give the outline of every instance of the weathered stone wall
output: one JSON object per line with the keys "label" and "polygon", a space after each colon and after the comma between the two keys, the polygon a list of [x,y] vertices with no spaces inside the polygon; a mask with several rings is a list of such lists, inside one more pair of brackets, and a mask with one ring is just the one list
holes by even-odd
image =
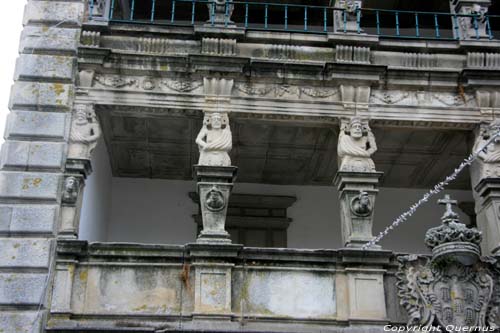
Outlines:
{"label": "weathered stone wall", "polygon": [[60,191],[65,159],[71,109],[73,103],[77,48],[84,11],[84,5],[82,0],[62,1],[44,1],[30,0],[25,8],[24,26],[9,107],[11,111],[8,117],[5,135],[6,141],[2,148],[0,182],[0,245],[2,256],[0,263],[0,332],[22,333],[39,331],[45,316],[51,282],[50,267],[54,265],[52,260],[59,217]]}

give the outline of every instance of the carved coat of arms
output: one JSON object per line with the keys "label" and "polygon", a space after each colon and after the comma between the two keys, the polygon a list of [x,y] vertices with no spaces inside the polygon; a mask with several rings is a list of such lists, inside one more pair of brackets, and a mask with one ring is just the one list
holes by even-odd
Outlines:
{"label": "carved coat of arms", "polygon": [[408,326],[433,327],[439,327],[443,332],[466,328],[470,330],[474,328],[491,331],[500,329],[497,325],[497,315],[500,302],[499,267],[497,260],[493,258],[479,257],[479,247],[481,240],[481,233],[458,222],[458,215],[451,210],[451,205],[457,202],[448,198],[439,201],[447,205],[447,209],[442,219],[444,223],[439,227],[430,229],[426,235],[425,242],[432,251],[432,257],[415,255],[398,256],[399,268],[397,275],[397,285],[400,302],[407,312],[409,317]]}

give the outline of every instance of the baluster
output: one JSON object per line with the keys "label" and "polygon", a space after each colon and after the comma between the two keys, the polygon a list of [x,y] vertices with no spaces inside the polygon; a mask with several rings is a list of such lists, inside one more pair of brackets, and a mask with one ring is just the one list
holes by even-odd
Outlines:
{"label": "baluster", "polygon": [[323,9],[323,31],[326,32],[327,32],[327,9],[325,6]]}
{"label": "baluster", "polygon": [[288,7],[289,6],[285,5],[285,22],[284,29],[287,30],[288,28]]}
{"label": "baluster", "polygon": [[194,25],[195,19],[195,7],[196,3],[195,0],[193,0],[192,3],[191,21],[191,24]]}
{"label": "baluster", "polygon": [[415,22],[416,36],[417,38],[420,37],[419,24],[419,22],[418,13],[415,13]]}
{"label": "baluster", "polygon": [[224,17],[225,27],[229,26],[228,25],[229,17],[229,0],[225,2],[225,13]]}
{"label": "baluster", "polygon": [[473,20],[474,24],[473,24],[475,32],[476,38],[477,39],[479,39],[479,34],[478,19],[477,21],[478,16],[474,15]]}
{"label": "baluster", "polygon": [[348,32],[347,31],[347,13],[345,9],[343,11],[343,19],[344,29],[344,33]]}
{"label": "baluster", "polygon": [[248,26],[248,19],[249,11],[249,7],[248,3],[245,3],[245,20],[244,25],[246,29]]}
{"label": "baluster", "polygon": [[457,15],[453,15],[453,22],[455,34],[455,39],[457,40],[461,39],[460,34],[460,29],[458,21]]}
{"label": "baluster", "polygon": [[360,8],[356,7],[356,17],[357,33],[359,34],[361,32],[360,23],[361,16],[361,12]]}
{"label": "baluster", "polygon": [[109,16],[109,20],[112,20],[114,15],[115,0],[112,0],[111,5],[110,13]]}
{"label": "baluster", "polygon": [[265,21],[264,28],[267,29],[268,27],[268,4],[265,4]]}
{"label": "baluster", "polygon": [[440,38],[440,33],[439,29],[438,18],[437,14],[434,14],[435,28],[435,34],[436,38]]}
{"label": "baluster", "polygon": [[395,12],[396,28],[396,36],[400,36],[399,18],[399,12],[397,11]]}
{"label": "baluster", "polygon": [[154,22],[155,10],[155,8],[156,0],[151,0],[152,2],[152,8],[150,21],[153,22]]}
{"label": "baluster", "polygon": [[172,1],[171,12],[171,23],[174,23],[175,19],[175,5],[176,1],[174,0]]}
{"label": "baluster", "polygon": [[492,30],[491,27],[490,23],[489,16],[486,16],[486,26],[489,39],[492,40],[493,38]]}
{"label": "baluster", "polygon": [[308,6],[304,7],[304,31],[307,31],[308,29],[307,23],[308,25],[307,18],[308,20],[308,15],[307,11],[308,7],[306,7]]}
{"label": "baluster", "polygon": [[90,2],[89,17],[91,21],[93,18],[94,4],[94,0],[91,0]]}
{"label": "baluster", "polygon": [[135,5],[135,0],[132,0],[131,6],[131,10],[130,17],[129,16],[130,21],[133,21],[134,17]]}
{"label": "baluster", "polygon": [[380,25],[380,17],[379,12],[380,11],[376,10],[376,21],[377,35],[380,35],[381,34]]}
{"label": "baluster", "polygon": [[211,11],[210,15],[211,25],[214,26],[215,20],[215,15],[216,7],[215,9],[216,5],[215,1],[216,0],[212,1],[211,7]]}

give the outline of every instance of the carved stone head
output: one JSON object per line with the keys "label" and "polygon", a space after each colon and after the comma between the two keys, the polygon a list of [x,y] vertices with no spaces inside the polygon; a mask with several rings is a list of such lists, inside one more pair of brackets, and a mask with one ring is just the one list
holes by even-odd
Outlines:
{"label": "carved stone head", "polygon": [[348,128],[351,137],[357,140],[358,139],[360,139],[363,135],[363,125],[361,120],[362,119],[354,117],[356,118],[352,118]]}
{"label": "carved stone head", "polygon": [[221,129],[226,127],[228,123],[228,119],[227,114],[223,114],[219,112],[209,114],[205,114],[204,120],[204,124],[210,129]]}

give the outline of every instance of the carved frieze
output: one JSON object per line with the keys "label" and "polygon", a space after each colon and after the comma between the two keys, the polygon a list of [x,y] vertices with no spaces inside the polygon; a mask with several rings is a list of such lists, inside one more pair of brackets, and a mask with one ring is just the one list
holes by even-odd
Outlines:
{"label": "carved frieze", "polygon": [[474,96],[466,93],[461,94],[457,93],[436,92],[422,91],[412,91],[390,90],[373,90],[370,97],[370,104],[400,105],[413,106],[440,107],[471,107],[475,106],[475,100]]}
{"label": "carved frieze", "polygon": [[437,63],[437,57],[435,54],[419,53],[405,53],[403,57],[402,56],[403,62],[403,67],[425,68],[429,68],[436,67]]}
{"label": "carved frieze", "polygon": [[370,64],[370,55],[371,55],[369,47],[359,47],[355,46],[337,45],[336,47],[335,58],[337,62],[352,63],[359,63]]}
{"label": "carved frieze", "polygon": [[201,81],[184,80],[174,79],[164,79],[160,81],[159,86],[165,90],[170,90],[176,92],[181,92],[183,93],[192,92],[203,86],[203,82]]}
{"label": "carved frieze", "polygon": [[100,46],[100,42],[101,34],[99,31],[93,31],[83,30],[81,36],[81,44],[87,46],[95,47],[99,47]]}
{"label": "carved frieze", "polygon": [[100,86],[110,88],[116,88],[135,87],[139,87],[139,79],[137,78],[120,76],[118,75],[103,75],[97,74],[94,78],[96,86]]}
{"label": "carved frieze", "polygon": [[202,47],[201,54],[217,55],[221,55],[230,56],[236,54],[236,49],[237,41],[234,39],[212,38],[204,37],[201,42]]}
{"label": "carved frieze", "polygon": [[276,98],[290,98],[299,99],[305,97],[317,99],[328,99],[332,101],[338,101],[339,88],[335,87],[319,87],[295,86],[283,84],[262,84],[262,85],[246,83],[235,83],[235,88],[237,92],[244,96],[252,96]]}
{"label": "carved frieze", "polygon": [[497,69],[500,68],[500,53],[495,53],[473,52],[467,52],[467,67],[472,68]]}

